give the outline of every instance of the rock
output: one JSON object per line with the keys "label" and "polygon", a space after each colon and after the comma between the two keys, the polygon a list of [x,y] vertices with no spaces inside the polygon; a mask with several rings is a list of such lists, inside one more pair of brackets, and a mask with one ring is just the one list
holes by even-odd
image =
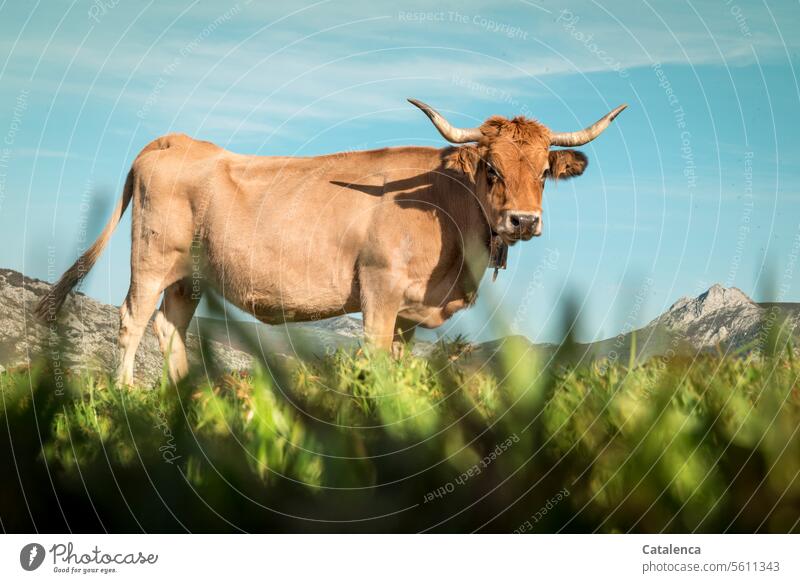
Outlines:
{"label": "rock", "polygon": [[[15,271],[0,268],[0,361],[6,369],[30,365],[37,359],[46,359],[53,368],[96,371],[112,373],[117,363],[117,337],[119,322],[119,312],[117,307],[101,303],[81,293],[71,293],[64,305],[55,323],[43,323],[32,315],[33,308],[50,287],[46,282],[26,277]],[[202,365],[201,359],[207,364],[210,357],[221,369],[232,370],[248,369],[252,363],[251,356],[224,343],[212,340],[207,343],[211,354],[201,354],[200,341],[197,335],[190,333],[187,337],[187,347],[190,363]],[[137,352],[135,371],[135,381],[149,387],[160,380],[164,361],[153,328],[149,325]]]}
{"label": "rock", "polygon": [[318,330],[348,338],[359,339],[363,338],[363,324],[362,320],[351,316],[344,315],[337,317],[305,323],[293,323],[287,324],[288,327],[293,328],[301,327],[307,330]]}

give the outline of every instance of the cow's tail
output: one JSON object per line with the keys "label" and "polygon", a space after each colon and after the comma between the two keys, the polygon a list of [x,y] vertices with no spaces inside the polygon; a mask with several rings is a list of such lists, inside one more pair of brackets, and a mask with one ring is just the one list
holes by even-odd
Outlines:
{"label": "cow's tail", "polygon": [[102,232],[95,241],[67,271],[63,274],[59,280],[39,302],[36,307],[34,312],[37,317],[44,320],[54,319],[70,292],[85,276],[94,265],[102,252],[129,205],[133,192],[134,173],[132,168],[127,177],[121,198],[118,202],[111,217]]}

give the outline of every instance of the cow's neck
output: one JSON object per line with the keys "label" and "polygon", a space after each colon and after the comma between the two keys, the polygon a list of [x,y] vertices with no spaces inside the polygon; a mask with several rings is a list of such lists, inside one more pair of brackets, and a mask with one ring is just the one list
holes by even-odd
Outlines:
{"label": "cow's neck", "polygon": [[[499,265],[505,266],[505,255],[499,246],[479,199],[479,194],[474,191],[456,199],[455,208],[448,209],[457,219],[463,234],[462,252],[463,258],[459,268],[460,287],[469,299],[470,304],[477,296],[478,287],[487,267],[493,267],[492,261],[493,253]],[[471,178],[467,183],[472,183]]]}
{"label": "cow's neck", "polygon": [[[465,258],[469,257],[476,266],[476,270],[481,264],[493,270],[493,282],[496,278],[500,269],[505,270],[507,265],[508,246],[499,235],[495,233],[483,208],[479,201],[480,195],[473,190],[470,200],[471,213],[467,213],[470,217],[466,231],[475,235],[471,239],[471,245],[474,250],[470,254],[470,249],[465,248]],[[465,247],[471,246],[465,240]]]}

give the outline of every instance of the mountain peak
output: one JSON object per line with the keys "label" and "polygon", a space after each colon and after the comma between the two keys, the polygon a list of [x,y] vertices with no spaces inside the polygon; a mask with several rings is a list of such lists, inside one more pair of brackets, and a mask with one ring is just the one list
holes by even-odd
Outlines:
{"label": "mountain peak", "polygon": [[760,324],[763,309],[739,289],[734,287],[725,287],[718,283],[713,285],[706,291],[693,298],[684,296],[674,304],[663,314],[653,321],[651,325],[664,326],[689,341],[693,345],[699,347],[709,347],[735,339],[752,337],[754,331]]}
{"label": "mountain peak", "polygon": [[716,282],[709,289],[695,297],[684,296],[676,302],[663,314],[658,319],[660,320],[667,316],[688,312],[695,318],[710,314],[721,309],[737,309],[750,306],[757,308],[757,304],[750,299],[746,294],[736,287],[726,287]]}
{"label": "mountain peak", "polygon": [[718,283],[713,285],[705,292],[701,294],[696,298],[696,302],[702,306],[702,312],[705,313],[723,308],[740,307],[744,305],[756,305],[744,292],[739,289],[734,287],[726,288]]}

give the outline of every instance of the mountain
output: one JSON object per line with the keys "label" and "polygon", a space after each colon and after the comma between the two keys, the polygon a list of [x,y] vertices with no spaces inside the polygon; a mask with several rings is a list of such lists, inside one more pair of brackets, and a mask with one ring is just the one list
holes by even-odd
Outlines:
{"label": "mountain", "polygon": [[684,340],[696,348],[707,349],[726,343],[738,346],[745,344],[755,339],[759,332],[764,315],[763,309],[737,288],[725,288],[716,283],[707,291],[695,298],[684,297],[671,306],[668,311],[648,325],[652,328],[660,328],[679,333]]}
{"label": "mountain", "polygon": [[616,337],[587,345],[587,353],[594,358],[615,358],[627,362],[635,343],[637,361],[655,356],[679,354],[690,356],[709,351],[737,352],[762,349],[771,332],[783,321],[784,331],[797,332],[800,321],[800,304],[756,303],[738,288],[715,285],[696,297],[684,297],[675,302],[668,310],[642,328]]}
{"label": "mountain", "polygon": [[[800,304],[756,303],[738,288],[726,288],[717,284],[698,296],[681,298],[664,313],[640,329],[597,342],[576,346],[573,352],[578,360],[605,359],[627,363],[633,350],[637,361],[660,355],[694,355],[708,350],[743,351],[760,348],[768,336],[770,329],[785,318],[787,328],[795,331],[800,323]],[[7,269],[0,269],[0,369],[26,366],[38,356],[47,358],[54,367],[110,371],[116,360],[116,341],[118,326],[118,308],[101,303],[80,293],[71,293],[58,319],[58,328],[42,323],[31,316],[32,309],[49,288],[49,284]],[[187,340],[190,362],[207,364],[209,355],[224,369],[245,369],[264,353],[314,358],[338,348],[357,345],[363,337],[362,321],[350,315],[320,321],[271,326],[251,321],[237,321],[200,317],[192,320]],[[152,326],[148,326],[137,355],[136,366],[137,381],[151,385],[161,377],[163,361]],[[506,343],[515,342],[546,354],[556,350],[554,345],[534,345],[525,337],[513,336],[477,345],[466,345],[467,362],[480,366],[490,360]],[[433,344],[417,341],[414,352],[422,355],[431,350]],[[66,343],[59,346],[58,334]],[[201,344],[211,353],[202,353]]]}

